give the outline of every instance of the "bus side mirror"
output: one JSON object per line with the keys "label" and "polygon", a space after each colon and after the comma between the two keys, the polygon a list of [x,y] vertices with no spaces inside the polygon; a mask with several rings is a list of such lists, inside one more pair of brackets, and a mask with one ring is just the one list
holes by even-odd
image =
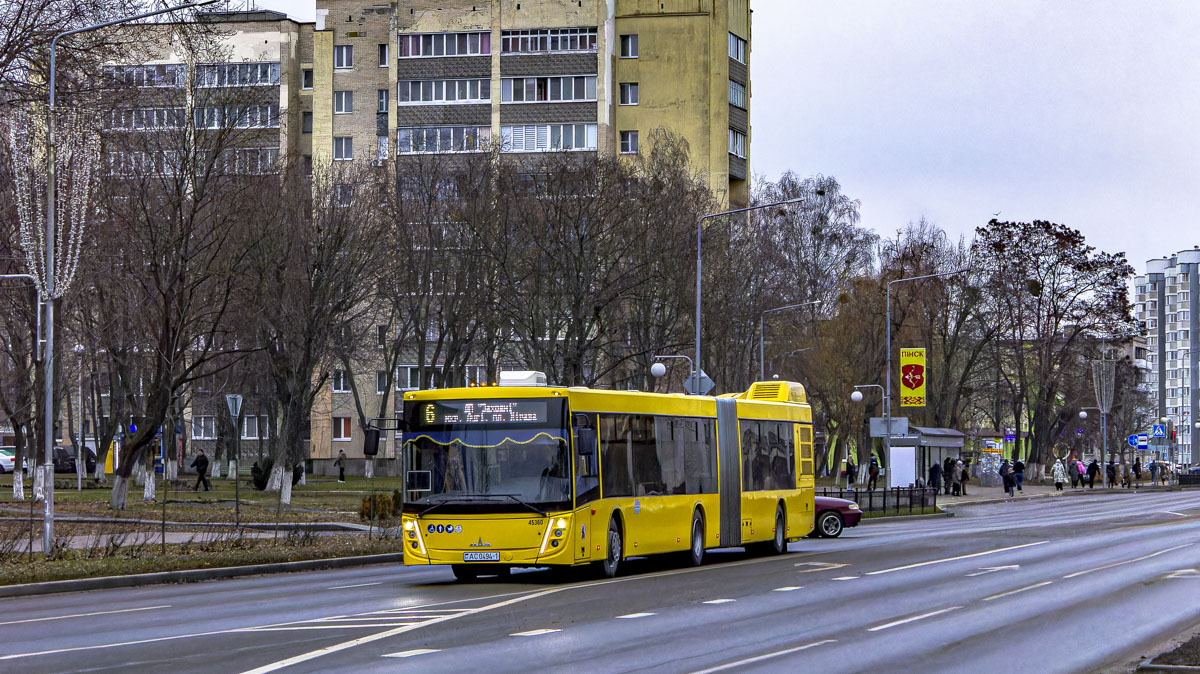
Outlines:
{"label": "bus side mirror", "polygon": [[364,439],[363,452],[365,456],[374,456],[378,454],[380,435],[380,430],[373,428],[367,428],[364,432]]}
{"label": "bus side mirror", "polygon": [[406,490],[411,491],[423,492],[431,491],[431,471],[423,470],[411,470],[406,472]]}

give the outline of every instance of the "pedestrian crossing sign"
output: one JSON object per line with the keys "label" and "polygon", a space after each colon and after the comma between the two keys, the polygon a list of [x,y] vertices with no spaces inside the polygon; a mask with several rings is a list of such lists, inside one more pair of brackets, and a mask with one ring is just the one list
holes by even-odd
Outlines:
{"label": "pedestrian crossing sign", "polygon": [[1165,424],[1153,424],[1152,436],[1156,438],[1166,438]]}

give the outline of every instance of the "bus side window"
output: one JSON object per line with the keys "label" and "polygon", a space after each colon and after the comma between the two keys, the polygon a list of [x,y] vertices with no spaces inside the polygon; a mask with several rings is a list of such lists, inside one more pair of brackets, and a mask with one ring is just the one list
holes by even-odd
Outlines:
{"label": "bus side window", "polygon": [[574,463],[576,474],[575,486],[577,506],[596,500],[599,496],[600,485],[597,458],[596,454],[598,443],[596,428],[596,420],[594,415],[576,414],[572,416],[573,422],[575,453]]}

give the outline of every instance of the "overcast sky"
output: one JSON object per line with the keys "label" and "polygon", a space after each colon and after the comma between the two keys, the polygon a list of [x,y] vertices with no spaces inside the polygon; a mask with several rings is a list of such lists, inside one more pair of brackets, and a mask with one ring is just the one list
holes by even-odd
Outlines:
{"label": "overcast sky", "polygon": [[[1200,49],[1200,3],[1193,0],[1006,0],[1002,3],[965,0],[753,0],[751,171],[772,181],[789,168],[803,176],[821,173],[838,178],[846,194],[861,200],[863,224],[886,236],[922,216],[956,235],[968,235],[998,212],[1001,219],[1056,221],[1081,230],[1091,244],[1109,252],[1125,251],[1140,274],[1146,260],[1200,244]],[[312,20],[313,0],[260,0],[259,6],[287,11],[300,20]]]}

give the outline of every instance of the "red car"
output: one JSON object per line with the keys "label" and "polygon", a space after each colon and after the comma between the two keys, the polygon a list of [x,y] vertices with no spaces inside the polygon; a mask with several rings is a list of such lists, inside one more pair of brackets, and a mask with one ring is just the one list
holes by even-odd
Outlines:
{"label": "red car", "polygon": [[815,496],[815,502],[816,518],[814,531],[809,535],[815,537],[836,537],[840,536],[844,528],[857,526],[863,514],[858,504],[853,501],[825,496]]}

